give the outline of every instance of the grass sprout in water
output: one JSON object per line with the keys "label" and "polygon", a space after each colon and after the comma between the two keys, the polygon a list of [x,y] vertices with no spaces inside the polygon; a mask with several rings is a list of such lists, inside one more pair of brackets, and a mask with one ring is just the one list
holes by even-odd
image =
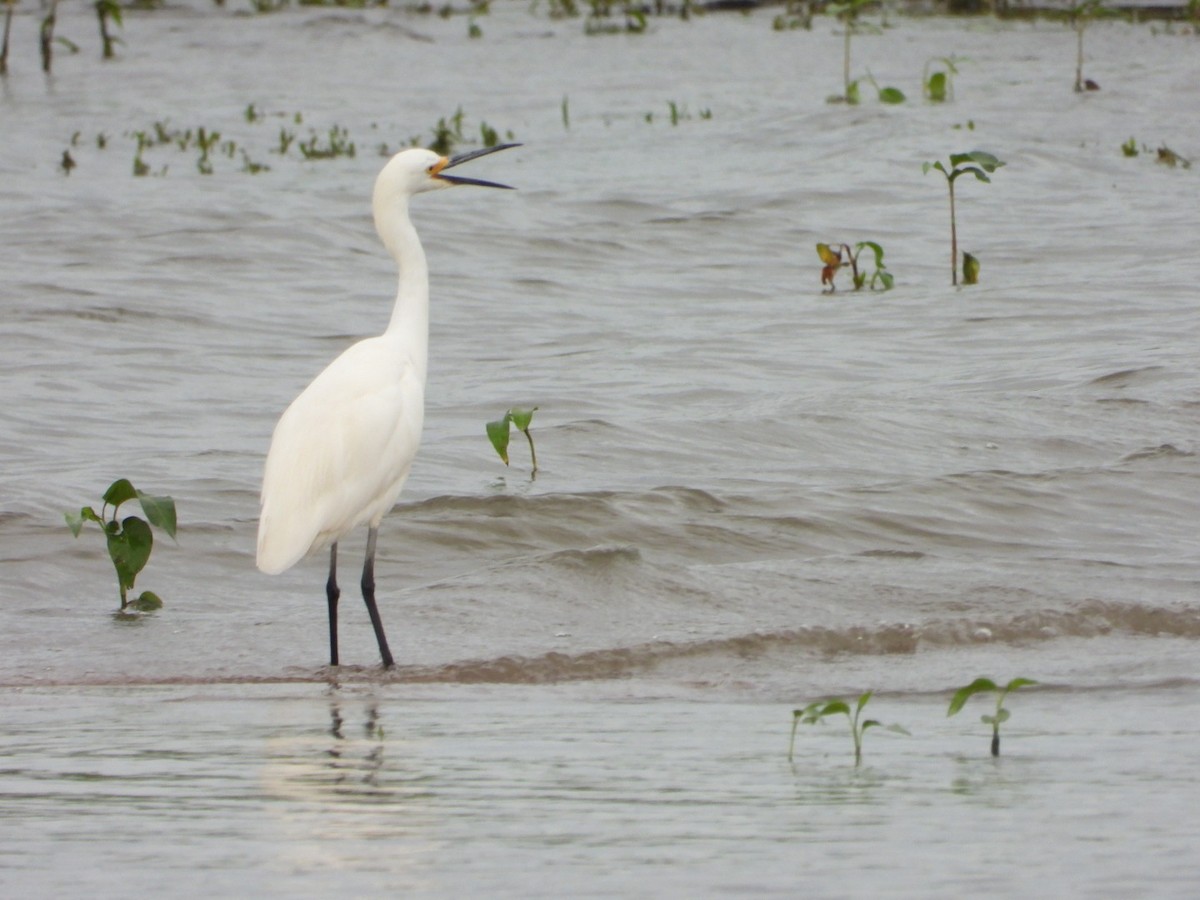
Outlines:
{"label": "grass sprout in water", "polygon": [[1010,717],[1010,713],[1002,704],[1009,693],[1022,687],[1037,684],[1034,680],[1022,677],[1014,678],[1003,689],[990,679],[981,676],[969,684],[957,690],[950,700],[947,716],[953,716],[961,710],[969,698],[975,694],[993,692],[997,694],[994,714],[985,714],[981,716],[981,722],[992,725],[991,755],[997,758],[1000,754],[1000,725]]}
{"label": "grass sprout in water", "polygon": [[[962,175],[969,173],[974,175],[979,181],[990,182],[989,175],[1005,164],[992,154],[979,150],[962,153],[950,154],[948,167],[940,161],[923,163],[923,173],[927,174],[932,169],[942,172],[947,181],[949,194],[950,214],[952,285],[958,285],[958,259],[955,197],[954,182]],[[977,265],[975,271],[977,277],[978,270]]]}
{"label": "grass sprout in water", "polygon": [[494,448],[506,466],[510,464],[508,449],[510,439],[511,427],[515,427],[524,434],[528,441],[531,453],[531,478],[536,478],[538,467],[534,442],[529,429],[533,415],[538,407],[531,408],[519,407],[510,408],[501,419],[486,423],[487,434]]}
{"label": "grass sprout in water", "polygon": [[910,734],[904,727],[894,724],[886,725],[875,719],[860,720],[862,712],[872,696],[873,691],[867,691],[859,696],[853,711],[845,700],[837,699],[816,701],[793,711],[793,722],[789,744],[788,761],[793,761],[796,731],[800,724],[816,724],[828,716],[842,714],[847,717],[853,742],[855,763],[856,768],[861,766],[863,737],[867,729],[873,727],[882,727],[889,731],[906,735]]}
{"label": "grass sprout in water", "polygon": [[[109,554],[117,573],[122,611],[132,607],[140,612],[161,608],[163,601],[155,594],[146,590],[134,600],[130,600],[128,594],[133,589],[136,578],[148,561],[153,545],[152,525],[161,529],[174,539],[176,531],[176,509],[172,497],[150,495],[135,488],[128,479],[117,479],[104,493],[101,513],[97,514],[91,506],[82,507],[78,515],[65,512],[65,519],[74,536],[78,537],[86,522],[95,522],[103,529]],[[134,499],[138,500],[149,523],[138,516],[129,516],[119,520],[118,513],[121,504]]]}

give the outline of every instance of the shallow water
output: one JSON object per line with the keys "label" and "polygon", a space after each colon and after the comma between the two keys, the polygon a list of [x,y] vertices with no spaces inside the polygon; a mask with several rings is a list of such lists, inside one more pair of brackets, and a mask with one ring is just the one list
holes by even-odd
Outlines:
{"label": "shallow water", "polygon": [[[314,9],[250,18],[200,5],[127,15],[121,59],[102,66],[90,54],[91,19],[64,9],[59,28],[85,47],[43,79],[33,55],[33,15],[18,16],[10,76],[0,86],[1,259],[0,547],[0,681],[16,732],[4,749],[5,791],[23,798],[22,859],[53,860],[61,836],[92,861],[97,886],[156,850],[112,845],[141,815],[126,780],[140,754],[173,747],[147,785],[150,821],[181,839],[145,878],[175,867],[207,871],[218,894],[273,860],[257,883],[265,893],[355,894],[414,871],[413,893],[535,892],[557,865],[574,892],[787,893],[803,875],[821,895],[863,892],[958,893],[974,878],[1097,896],[1142,877],[1168,895],[1194,852],[1199,823],[1168,805],[1196,787],[1180,758],[1196,737],[1180,711],[1196,704],[1200,395],[1194,253],[1198,172],[1155,164],[1160,143],[1195,158],[1200,124],[1179,112],[1200,76],[1195,37],[1121,24],[1088,29],[1086,72],[1103,90],[1072,94],[1074,37],[1059,25],[900,19],[884,35],[855,38],[855,67],[910,94],[902,107],[825,105],[839,85],[841,41],[822,20],[813,32],[773,33],[768,14],[657,21],[643,37],[585,38],[579,21],[549,22],[516,3],[480,20],[484,38],[469,41],[465,19]],[[434,272],[431,365],[423,448],[399,507],[382,527],[377,577],[398,671],[381,676],[367,620],[346,591],[340,689],[326,687],[322,559],[269,579],[253,569],[258,480],[274,417],[331,356],[386,323],[395,275],[370,226],[368,196],[382,157],[461,107],[470,133],[482,119],[526,146],[476,163],[475,173],[521,189],[420,197],[414,211]],[[161,539],[138,584],[165,597],[164,612],[132,622],[110,617],[116,594],[97,534],[73,540],[60,519],[122,475],[179,503],[179,545]],[[797,776],[781,761],[792,704],[877,687],[881,717],[922,721],[911,739],[880,737],[878,765],[855,777],[836,749]],[[979,674],[1033,676],[1052,688],[1023,693],[1010,726],[1027,770],[993,767],[974,715],[944,720],[945,694]],[[920,163],[976,146],[1008,161],[989,185],[959,182],[959,241],[983,260],[982,285],[950,288],[944,185]],[[357,795],[324,818],[331,704],[346,702],[356,764],[386,748],[390,789],[382,799]],[[879,240],[898,287],[884,294],[821,293],[815,241]],[[272,169],[252,177],[222,156],[201,176],[192,153],[158,146],[145,153],[155,177],[131,177],[134,130],[216,128]],[[989,803],[1004,854],[983,839],[940,881],[907,860]],[[487,444],[482,423],[520,403],[535,405],[540,476],[530,482],[521,445],[506,471]],[[281,128],[324,136],[337,123],[358,143],[355,158],[307,163],[271,152]],[[952,52],[968,58],[944,107],[918,100],[924,60]],[[1063,812],[1075,801],[1100,813],[1062,820],[1053,854],[1016,825]],[[26,889],[53,885],[53,865],[7,859],[0,877]],[[568,753],[567,780],[601,792],[579,806],[544,779]],[[622,785],[645,758],[681,772],[685,797],[663,778]],[[349,835],[321,874],[312,847],[333,821]],[[859,805],[798,800],[827,779],[863,802]],[[182,819],[166,807],[207,790],[223,798]],[[75,792],[77,772],[101,771],[114,794]],[[438,782],[431,813],[405,772]],[[987,803],[969,804],[950,787],[983,783]],[[266,803],[243,779],[285,782]],[[360,737],[373,703],[387,737]],[[347,585],[362,536],[342,543]],[[1128,160],[1118,146],[1132,135],[1152,152]],[[394,822],[415,800],[424,827]],[[76,131],[70,177],[55,167]],[[603,809],[596,828],[569,823]]]}

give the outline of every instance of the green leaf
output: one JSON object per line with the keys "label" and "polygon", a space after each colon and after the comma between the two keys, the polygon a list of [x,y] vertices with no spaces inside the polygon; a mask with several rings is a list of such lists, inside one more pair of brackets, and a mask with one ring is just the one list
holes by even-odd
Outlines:
{"label": "green leaf", "polygon": [[889,290],[893,288],[894,280],[892,274],[885,272],[878,272],[878,276],[884,287],[884,290]]}
{"label": "green leaf", "polygon": [[971,683],[957,690],[950,701],[947,716],[952,716],[961,710],[967,700],[974,694],[997,690],[995,683],[989,679],[981,677]]}
{"label": "green leaf", "polygon": [[137,496],[137,491],[128,479],[119,479],[112,483],[103,496],[104,503],[114,507],[118,507],[123,503]]}
{"label": "green leaf", "polygon": [[505,465],[509,465],[508,451],[511,417],[506,414],[505,418],[486,423],[487,434],[493,446]]}
{"label": "green leaf", "polygon": [[146,612],[157,610],[162,608],[163,604],[162,600],[155,594],[149,591],[144,591],[131,605],[139,611]]}
{"label": "green leaf", "polygon": [[971,254],[964,252],[962,265],[963,283],[967,285],[977,284],[980,271],[980,264],[978,258]]}
{"label": "green leaf", "polygon": [[868,690],[859,696],[856,707],[856,714],[859,714],[869,701],[873,693],[873,691]]}
{"label": "green leaf", "polygon": [[987,714],[983,714],[980,718],[983,723],[992,725],[996,725],[996,719],[993,715]]}
{"label": "green leaf", "polygon": [[958,174],[971,173],[979,180],[990,184],[990,178],[980,169],[973,166],[962,168]]}
{"label": "green leaf", "polygon": [[983,151],[975,150],[966,155],[973,161],[990,173],[1006,164],[992,154]]}
{"label": "green leaf", "polygon": [[904,727],[898,724],[892,724],[885,726],[885,730],[896,733],[911,736],[911,733]]}
{"label": "green leaf", "polygon": [[1003,691],[1006,693],[1013,691],[1025,686],[1035,685],[1039,682],[1028,678],[1018,677],[1009,682]]}
{"label": "green leaf", "polygon": [[849,707],[844,701],[838,700],[828,701],[820,710],[818,714],[822,717],[842,713],[850,716],[850,711]]}
{"label": "green leaf", "polygon": [[107,534],[108,551],[115,567],[122,589],[122,594],[133,587],[137,575],[144,567],[149,558],[153,543],[153,537],[149,524],[134,515],[123,520],[119,531],[110,530]]}
{"label": "green leaf", "polygon": [[927,83],[928,98],[933,102],[945,102],[947,93],[946,87],[947,83],[947,73],[938,71],[932,74]]}
{"label": "green leaf", "polygon": [[535,406],[531,408],[515,407],[508,411],[508,415],[515,426],[523,432],[528,430],[534,413],[539,408]]}
{"label": "green leaf", "polygon": [[878,726],[882,726],[882,724],[879,720],[870,719],[861,724],[860,731],[865,732],[869,727]]}
{"label": "green leaf", "polygon": [[879,91],[879,98],[881,102],[888,104],[896,104],[903,103],[906,98],[902,91],[893,87],[886,87]]}
{"label": "green leaf", "polygon": [[883,269],[883,263],[884,251],[881,245],[872,241],[863,241],[856,244],[856,249],[860,250],[865,247],[871,249],[874,255],[876,269]]}
{"label": "green leaf", "polygon": [[1000,724],[1006,721],[1010,718],[1010,713],[1007,709],[1001,708],[997,712],[991,719],[993,724]]}
{"label": "green leaf", "polygon": [[860,96],[859,81],[852,81],[847,87],[845,100],[848,104],[857,105],[860,101]]}
{"label": "green leaf", "polygon": [[177,525],[175,502],[170,496],[156,496],[137,491],[137,496],[144,512],[151,524],[164,530],[174,539]]}

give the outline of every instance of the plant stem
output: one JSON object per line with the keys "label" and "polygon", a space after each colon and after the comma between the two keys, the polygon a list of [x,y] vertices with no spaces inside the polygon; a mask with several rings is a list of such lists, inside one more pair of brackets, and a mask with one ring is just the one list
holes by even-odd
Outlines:
{"label": "plant stem", "polygon": [[991,745],[991,753],[994,757],[998,757],[1000,754],[1000,741],[999,726],[995,724]]}
{"label": "plant stem", "polygon": [[108,8],[102,0],[96,3],[95,8],[98,19],[100,35],[102,40],[102,57],[106,59],[114,58],[113,41],[108,31]]}
{"label": "plant stem", "polygon": [[2,45],[0,45],[0,75],[7,75],[7,63],[11,25],[14,10],[15,0],[8,0],[6,11]]}
{"label": "plant stem", "polygon": [[850,18],[844,20],[845,33],[844,42],[844,97],[848,102],[850,99],[850,53],[851,27]]}
{"label": "plant stem", "polygon": [[1081,14],[1077,10],[1074,24],[1077,34],[1077,64],[1074,88],[1075,93],[1084,91],[1082,74],[1083,58],[1083,43],[1085,23]]}
{"label": "plant stem", "polygon": [[958,257],[956,227],[954,184],[953,178],[948,179],[949,187],[950,218],[951,236],[951,249],[952,285],[957,286],[957,263]]}
{"label": "plant stem", "polygon": [[52,62],[53,34],[56,21],[56,9],[58,0],[51,0],[49,11],[41,23],[40,38],[40,45],[43,71],[48,74],[51,70]]}
{"label": "plant stem", "polygon": [[532,437],[528,429],[524,429],[524,433],[530,446],[532,466],[531,473],[531,479],[536,478],[538,467],[536,458],[536,454]]}

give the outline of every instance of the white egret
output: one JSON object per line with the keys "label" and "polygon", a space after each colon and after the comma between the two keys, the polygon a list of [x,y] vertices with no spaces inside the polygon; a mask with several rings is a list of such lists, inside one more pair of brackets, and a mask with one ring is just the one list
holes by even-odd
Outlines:
{"label": "white egret", "polygon": [[361,588],[385,668],[394,665],[375,600],[374,563],[378,525],[397,500],[417,452],[422,429],[428,349],[428,269],[425,254],[408,212],[409,198],[418,193],[463,184],[502,188],[508,185],[450,175],[445,171],[468,160],[517,145],[505,144],[449,158],[424,149],[408,149],[393,156],[376,178],[372,202],[376,231],[399,268],[399,285],[389,325],[382,335],[362,340],[344,351],[288,406],[276,425],[265,464],[257,545],[257,567],[268,575],[281,573],[312,552],[330,547],[330,564],[327,585],[331,665],[338,665],[337,607],[340,594],[336,578],[338,540],[360,524],[369,525]]}

